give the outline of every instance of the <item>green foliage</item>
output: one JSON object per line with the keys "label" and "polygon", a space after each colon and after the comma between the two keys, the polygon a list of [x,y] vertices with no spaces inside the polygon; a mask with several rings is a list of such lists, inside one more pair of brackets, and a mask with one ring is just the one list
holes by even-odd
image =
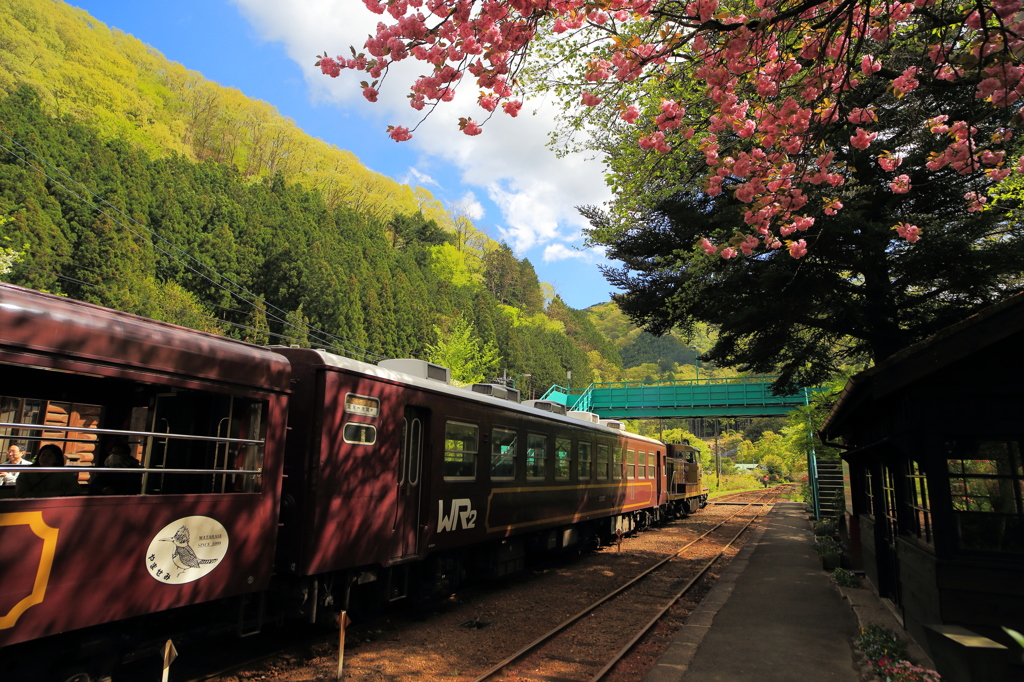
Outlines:
{"label": "green foliage", "polygon": [[832,579],[839,587],[854,588],[858,588],[861,586],[860,579],[856,574],[849,570],[838,567],[833,570]]}
{"label": "green foliage", "polygon": [[499,360],[497,349],[493,344],[482,342],[466,319],[459,316],[446,330],[436,325],[434,331],[437,338],[436,343],[426,347],[428,361],[450,368],[453,383],[464,385],[483,382],[486,376],[495,370]]}
{"label": "green foliage", "polygon": [[837,539],[831,536],[815,536],[813,547],[821,555],[827,557],[837,557],[841,555],[843,551],[842,546]]}
{"label": "green foliage", "polygon": [[[585,209],[592,242],[608,247],[608,257],[623,265],[604,269],[609,282],[624,291],[614,299],[634,322],[655,335],[674,329],[688,336],[700,322],[718,328],[718,338],[703,356],[717,365],[755,373],[780,373],[777,390],[821,384],[848,365],[882,360],[993,303],[1022,291],[1019,263],[1024,259],[1024,232],[1018,219],[1019,195],[1008,195],[997,210],[969,212],[962,197],[977,188],[977,181],[950,168],[921,176],[928,155],[948,146],[948,140],[930,133],[920,122],[940,106],[944,114],[975,120],[967,111],[975,101],[972,83],[929,83],[915,91],[915,106],[888,100],[879,137],[904,157],[903,168],[919,169],[910,194],[894,194],[889,186],[893,176],[848,142],[855,125],[837,125],[828,144],[837,150],[846,184],[806,186],[806,213],[815,223],[799,235],[812,247],[806,258],[793,259],[785,248],[729,259],[708,257],[698,245],[703,236],[715,243],[737,246],[744,236],[744,215],[750,207],[731,191],[742,180],[726,177],[721,195],[709,196],[690,171],[704,163],[702,151],[679,149],[663,164],[644,199],[629,198],[632,209],[626,217],[612,210]],[[892,228],[900,222],[921,227],[921,240],[911,246]],[[978,124],[978,138],[987,139],[1002,122],[993,116]],[[837,214],[823,207],[834,198],[845,206]],[[635,139],[625,134],[613,148],[635,145]],[[884,92],[863,91],[850,97],[883,97]],[[671,88],[671,78],[654,88]]]}
{"label": "green foliage", "polygon": [[883,659],[888,659],[892,661],[905,660],[907,653],[907,646],[905,642],[897,637],[891,630],[882,626],[871,624],[862,629],[857,639],[858,646],[872,663],[876,664]]}

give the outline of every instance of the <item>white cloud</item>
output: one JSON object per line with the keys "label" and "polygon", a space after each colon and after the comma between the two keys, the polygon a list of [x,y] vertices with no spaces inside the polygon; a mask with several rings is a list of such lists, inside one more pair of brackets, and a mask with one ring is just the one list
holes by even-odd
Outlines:
{"label": "white cloud", "polygon": [[473,221],[478,221],[482,219],[486,213],[484,206],[477,200],[475,193],[471,191],[468,191],[450,205],[451,210],[456,213],[467,217]]}
{"label": "white cloud", "polygon": [[543,258],[545,262],[554,262],[574,259],[586,262],[595,262],[595,255],[591,250],[572,249],[560,243],[548,245],[543,252]]}
{"label": "white cloud", "polygon": [[[375,104],[367,103],[357,83],[368,76],[344,70],[337,80],[324,76],[314,65],[315,53],[326,48],[331,55],[348,54],[350,44],[358,50],[379,21],[391,19],[370,13],[360,0],[232,0],[263,39],[282,43],[287,54],[301,66],[313,99],[352,112],[380,122],[379,134],[384,142],[385,125],[418,126],[409,144],[421,155],[420,168],[431,167],[431,175],[410,168],[412,178],[421,174],[429,181],[441,176],[444,163],[456,167],[463,188],[472,188],[488,198],[501,213],[499,235],[519,254],[542,247],[567,263],[578,262],[569,247],[581,243],[580,231],[588,225],[574,207],[581,205],[599,205],[611,198],[603,179],[603,164],[576,156],[559,158],[546,147],[549,132],[554,128],[554,109],[545,103],[528,102],[515,120],[499,112],[487,122],[481,135],[470,138],[458,130],[457,119],[465,115],[482,122],[487,114],[474,103],[479,90],[467,75],[459,88],[454,101],[440,106],[426,121],[408,105],[408,88],[425,67],[411,59],[393,66]],[[485,207],[471,190],[473,210],[483,217]],[[373,159],[363,159],[372,167]]]}
{"label": "white cloud", "polygon": [[417,186],[425,187],[431,185],[440,187],[440,184],[431,176],[418,170],[416,167],[409,167],[406,176],[400,179],[401,183]]}

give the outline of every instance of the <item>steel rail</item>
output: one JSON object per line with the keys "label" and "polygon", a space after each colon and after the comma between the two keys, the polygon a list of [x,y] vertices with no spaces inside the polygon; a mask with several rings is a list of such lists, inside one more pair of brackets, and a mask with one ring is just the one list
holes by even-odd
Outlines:
{"label": "steel rail", "polygon": [[639,631],[630,641],[617,652],[604,668],[591,678],[588,682],[598,682],[604,678],[662,618],[697,582],[722,556],[725,552],[756,520],[774,507],[774,501],[766,503],[755,502],[750,505],[760,504],[761,508],[729,541],[718,554],[705,564],[691,580],[644,626]]}
{"label": "steel rail", "polygon": [[667,563],[679,556],[684,551],[702,540],[716,530],[740,514],[740,510],[682,547],[678,551],[653,565],[627,582],[585,608],[548,632],[542,635],[526,646],[490,668],[478,677],[474,678],[473,682],[484,682],[503,670],[512,663],[522,658],[595,610],[600,606],[614,598]]}

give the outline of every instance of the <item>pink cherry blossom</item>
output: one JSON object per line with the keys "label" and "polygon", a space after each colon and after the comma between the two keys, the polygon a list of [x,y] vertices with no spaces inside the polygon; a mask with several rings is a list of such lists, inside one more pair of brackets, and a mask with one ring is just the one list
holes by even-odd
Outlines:
{"label": "pink cherry blossom", "polygon": [[917,226],[901,222],[894,227],[899,235],[901,237],[910,243],[916,243],[920,238],[920,230]]}
{"label": "pink cherry blossom", "polygon": [[389,126],[388,132],[393,141],[400,142],[406,141],[412,138],[412,136],[408,128],[400,126]]}
{"label": "pink cherry blossom", "polygon": [[880,167],[887,172],[892,172],[901,165],[903,160],[902,157],[895,157],[887,154],[880,155],[877,159]]}
{"label": "pink cherry blossom", "polygon": [[621,113],[620,118],[630,124],[634,124],[640,116],[640,111],[636,104],[631,104]]}
{"label": "pink cherry blossom", "polygon": [[864,129],[857,127],[855,135],[850,137],[850,141],[851,145],[861,150],[866,149],[874,140],[877,136],[877,133],[867,133]]}
{"label": "pink cherry blossom", "polygon": [[707,255],[715,255],[717,252],[717,247],[712,244],[707,238],[703,238],[700,243],[700,246],[704,251]]}
{"label": "pink cherry blossom", "polygon": [[[721,252],[752,254],[756,242],[781,249],[781,236],[808,228],[807,217],[795,215],[808,201],[808,191],[843,186],[850,173],[849,159],[835,161],[838,131],[852,123],[851,148],[867,151],[879,136],[869,128],[894,110],[870,95],[857,97],[866,87],[887,86],[896,97],[908,96],[926,79],[954,82],[977,75],[974,95],[987,106],[1005,110],[1007,126],[988,139],[980,139],[976,125],[941,114],[922,123],[945,142],[914,174],[951,170],[977,179],[983,191],[1015,170],[1024,173],[1024,158],[1011,165],[1005,155],[1018,120],[1011,118],[1024,93],[1024,18],[1021,0],[998,0],[947,15],[931,9],[938,0],[879,2],[828,0],[802,7],[799,15],[778,0],[755,0],[747,5],[709,0],[688,0],[669,12],[654,0],[608,0],[588,4],[580,0],[364,0],[365,6],[382,18],[361,52],[353,49],[350,57],[318,55],[320,72],[335,79],[346,68],[368,73],[362,94],[373,102],[395,64],[411,58],[426,66],[410,88],[410,106],[422,116],[454,98],[456,84],[465,76],[481,91],[476,103],[489,115],[500,110],[515,118],[531,81],[521,76],[533,43],[567,33],[576,41],[565,73],[558,73],[567,108],[580,104],[598,109],[594,120],[608,121],[614,115],[634,128],[628,132],[642,149],[665,155],[683,147],[703,155],[708,193],[731,187],[746,210],[737,240]],[[652,84],[671,83],[675,68],[686,60],[698,90],[676,90]],[[905,42],[912,65],[895,75],[889,55],[889,41]],[[905,159],[885,152],[875,158],[885,172],[895,172]],[[889,183],[893,193],[910,191],[909,173]],[[468,135],[480,134],[480,124],[461,116],[460,128]],[[832,216],[843,207],[837,199],[822,199],[824,214]],[[405,141],[412,136],[406,126],[389,127],[391,138]],[[929,33],[935,11],[948,22],[942,33]],[[800,240],[789,245],[792,254],[800,258],[808,247]],[[913,244],[918,233],[905,226],[906,240]],[[984,194],[968,201],[975,207]]]}
{"label": "pink cherry blossom", "polygon": [[802,239],[795,241],[789,243],[789,252],[792,257],[798,259],[806,255],[808,251],[807,248],[806,240]]}
{"label": "pink cherry blossom", "polygon": [[893,182],[889,184],[891,190],[897,194],[904,194],[909,192],[911,188],[911,184],[910,177],[905,174],[900,174]]}

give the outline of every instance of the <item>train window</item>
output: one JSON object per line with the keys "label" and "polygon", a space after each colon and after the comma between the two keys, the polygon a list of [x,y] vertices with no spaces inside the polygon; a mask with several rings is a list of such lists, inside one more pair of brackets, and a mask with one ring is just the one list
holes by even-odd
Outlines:
{"label": "train window", "polygon": [[564,480],[570,478],[572,465],[571,454],[571,440],[567,438],[556,438],[555,443],[556,465],[556,478]]}
{"label": "train window", "polygon": [[643,479],[647,477],[646,474],[646,453],[640,450],[637,454],[637,478]]}
{"label": "train window", "polygon": [[528,433],[526,472],[528,478],[537,479],[541,479],[545,477],[546,471],[546,445],[547,437],[544,435]]}
{"label": "train window", "polygon": [[345,424],[343,432],[343,438],[346,443],[364,445],[373,445],[376,441],[376,429],[373,425],[361,423],[350,422]]}
{"label": "train window", "polygon": [[597,449],[597,458],[596,462],[597,474],[597,479],[602,480],[607,479],[609,475],[609,449],[607,445],[598,444]]}
{"label": "train window", "polygon": [[445,480],[456,479],[471,479],[475,477],[476,457],[478,452],[479,430],[476,425],[457,422],[447,422],[446,427],[443,471]]}
{"label": "train window", "polygon": [[613,451],[613,459],[611,469],[611,477],[616,480],[621,479],[622,475],[623,451],[616,447]]}
{"label": "train window", "polygon": [[635,452],[632,450],[626,450],[626,456],[625,467],[627,479],[633,479],[635,476]]}
{"label": "train window", "polygon": [[[188,390],[70,372],[52,373],[26,367],[4,365],[5,378],[24,388],[29,395],[0,397],[0,441],[7,447],[16,443],[32,458],[45,444],[57,445],[65,455],[59,465],[76,468],[59,475],[74,485],[52,487],[41,482],[28,489],[34,475],[9,487],[0,496],[45,497],[69,494],[114,495],[260,492],[264,453],[266,402],[208,391]],[[110,467],[130,471],[109,471]]]}
{"label": "train window", "polygon": [[578,444],[579,466],[579,480],[590,480],[591,476],[591,443],[581,441]]}
{"label": "train window", "polygon": [[647,457],[648,469],[648,478],[652,479],[656,478],[656,457],[655,453],[648,453]]}
{"label": "train window", "polygon": [[491,479],[496,480],[511,480],[515,478],[516,468],[517,435],[515,431],[496,428],[492,430],[491,463]]}

